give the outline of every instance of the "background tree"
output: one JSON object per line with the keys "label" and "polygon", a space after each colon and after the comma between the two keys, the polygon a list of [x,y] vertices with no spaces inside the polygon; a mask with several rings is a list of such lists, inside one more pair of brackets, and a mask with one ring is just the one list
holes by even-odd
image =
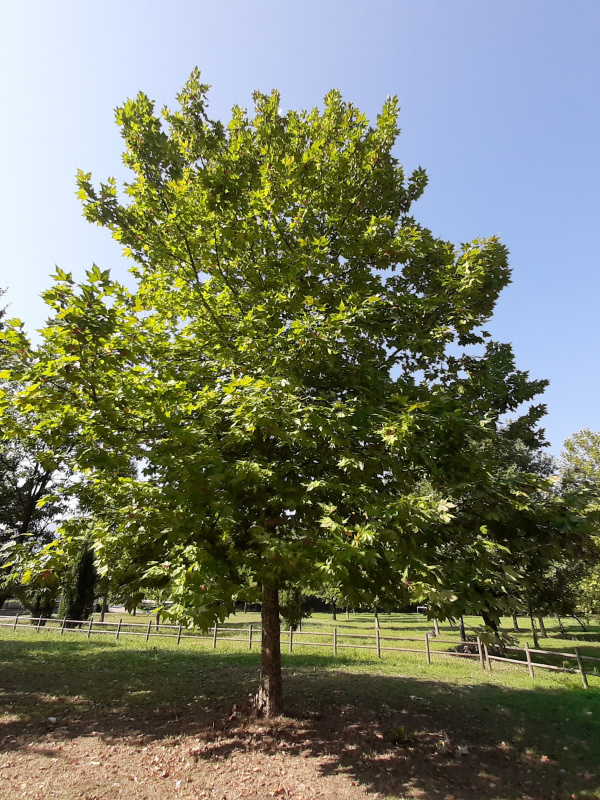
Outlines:
{"label": "background tree", "polygon": [[[600,432],[584,428],[565,440],[560,459],[560,471],[562,484],[566,487],[578,487],[587,488],[591,495],[588,510],[591,514],[597,514],[600,509]],[[570,605],[583,614],[600,613],[600,526],[597,525],[587,562],[573,565],[574,583],[569,588]]]}
{"label": "background tree", "polygon": [[[37,550],[55,539],[56,525],[66,510],[66,501],[56,493],[67,484],[64,476],[48,458],[48,454],[38,444],[13,439],[0,442],[0,545],[13,541],[19,544],[26,544]],[[0,591],[2,603],[9,596],[16,593],[25,606],[36,616],[42,612],[46,615],[53,610],[56,595],[45,591],[41,595],[36,591],[32,593],[7,582]],[[49,496],[53,498],[40,507],[42,499]]]}
{"label": "background tree", "polygon": [[561,452],[560,467],[562,482],[568,485],[578,485],[591,484],[596,487],[600,486],[600,432],[585,428],[575,433],[565,441]]}
{"label": "background tree", "polygon": [[593,614],[600,615],[600,560],[597,559],[595,563],[589,566],[586,572],[579,583],[577,601],[578,599],[578,611],[586,615]]}
{"label": "background tree", "polygon": [[[65,512],[67,502],[56,493],[68,484],[65,474],[57,470],[57,462],[31,430],[27,435],[0,438],[0,547],[11,541],[21,544],[28,543],[30,547],[38,550],[54,539],[57,522]],[[4,580],[0,585],[0,608],[8,597],[15,594],[34,616],[47,616],[52,613],[56,601],[57,589],[56,585],[20,587]],[[0,387],[5,397],[13,400],[21,387],[9,379],[7,368],[14,366],[15,360],[23,363],[23,354],[0,344],[0,356],[3,368],[0,372]],[[10,412],[12,423],[5,425],[8,431],[17,429],[24,420],[13,405]],[[3,321],[6,309],[0,309],[0,332],[4,327]],[[31,417],[25,426],[31,429]],[[42,498],[51,498],[42,504]],[[6,292],[1,289],[0,297]]]}
{"label": "background tree", "polygon": [[[93,533],[100,560],[111,565],[111,580],[134,597],[154,587],[169,590],[172,615],[204,626],[232,612],[236,600],[261,600],[263,636],[258,707],[269,715],[282,712],[279,628],[279,589],[335,585],[352,605],[372,605],[376,598],[430,600],[445,614],[462,594],[474,597],[467,571],[476,567],[478,603],[489,610],[504,605],[507,576],[490,555],[528,532],[523,481],[493,499],[516,524],[511,539],[504,524],[498,543],[493,525],[469,529],[464,497],[483,510],[490,499],[484,448],[474,461],[472,443],[495,438],[499,420],[545,388],[516,369],[510,346],[491,342],[483,327],[510,275],[506,250],[495,237],[456,247],[417,224],[409,210],[427,183],[420,168],[408,180],[392,152],[398,133],[396,99],[387,99],[374,126],[336,91],[327,94],[323,110],[281,113],[278,94],[255,94],[254,116],[236,106],[227,126],[207,118],[206,88],[195,71],[179,96],[179,109],[158,114],[143,93],[116,111],[125,144],[124,162],[133,174],[122,199],[113,178],[95,188],[89,174],[79,173],[80,194],[88,220],[109,228],[131,259],[137,286],[133,293],[94,266],[81,285],[58,269],[55,286],[44,294],[53,315],[36,349],[16,323],[4,336],[5,345],[28,354],[27,368],[14,367],[14,375],[25,387],[12,404],[40,420],[35,428],[47,447],[63,454],[66,439],[74,445],[66,459],[82,478],[78,488],[99,518]],[[521,418],[522,429],[534,429],[542,409]]]}
{"label": "background tree", "polygon": [[59,617],[70,621],[66,623],[66,627],[74,627],[77,621],[88,620],[94,609],[95,592],[98,578],[95,562],[95,555],[91,539],[87,537],[81,541],[79,548],[64,574],[61,581],[62,594],[59,609]]}
{"label": "background tree", "polygon": [[464,615],[481,615],[484,621],[483,636],[494,638],[500,634],[499,624],[501,615],[528,608],[519,599],[522,585],[532,582],[533,572],[541,581],[541,573],[548,564],[565,554],[565,532],[579,530],[581,525],[574,502],[558,495],[548,480],[554,471],[554,460],[543,451],[547,445],[542,432],[532,424],[540,417],[540,409],[535,409],[526,417],[496,427],[494,435],[481,440],[465,440],[463,446],[476,467],[472,478],[454,489],[453,527],[460,533],[460,548],[443,542],[431,560],[443,568],[446,588],[457,595],[451,609],[444,611],[444,592],[441,605],[435,596],[430,598],[429,616],[458,620],[462,636],[464,627],[460,621]]}
{"label": "background tree", "polygon": [[286,627],[295,631],[301,623],[303,619],[310,617],[311,613],[307,606],[306,600],[304,597],[300,588],[287,587],[286,589],[280,591],[279,602],[281,616]]}

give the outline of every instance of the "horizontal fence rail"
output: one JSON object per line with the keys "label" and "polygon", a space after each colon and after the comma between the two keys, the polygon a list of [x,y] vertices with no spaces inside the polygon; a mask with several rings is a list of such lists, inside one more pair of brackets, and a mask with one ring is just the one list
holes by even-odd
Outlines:
{"label": "horizontal fence rail", "polygon": [[[433,630],[420,638],[382,635],[377,621],[374,633],[348,633],[333,626],[332,632],[301,630],[281,630],[281,648],[287,646],[290,653],[297,647],[305,646],[331,649],[336,656],[341,649],[366,650],[374,652],[381,658],[383,652],[404,652],[422,654],[429,665],[433,656],[454,657],[479,660],[482,669],[492,671],[492,662],[503,662],[527,667],[532,679],[535,675],[535,669],[544,669],[580,675],[584,688],[589,689],[588,676],[600,677],[598,673],[586,673],[584,662],[594,662],[600,664],[600,658],[582,655],[578,647],[569,652],[531,648],[526,643],[524,648],[505,646],[502,652],[521,654],[522,658],[489,652],[488,646],[478,637],[476,641],[462,642],[438,638]],[[22,616],[0,616],[0,627],[6,627],[15,632],[19,629],[42,631],[81,633],[89,638],[93,635],[113,635],[116,641],[125,636],[143,636],[147,642],[151,638],[175,638],[178,645],[183,639],[210,641],[214,650],[219,643],[244,642],[250,650],[261,642],[262,633],[260,626],[252,623],[244,627],[214,626],[206,632],[192,630],[181,625],[164,623],[152,620],[145,623],[122,621],[78,620]],[[577,664],[572,667],[533,661],[532,655],[574,660]],[[442,644],[475,648],[477,652],[435,649],[434,645]],[[422,642],[424,648],[388,646],[387,642]],[[318,637],[322,641],[307,641],[305,637]],[[358,639],[365,643],[341,641],[349,639]]]}

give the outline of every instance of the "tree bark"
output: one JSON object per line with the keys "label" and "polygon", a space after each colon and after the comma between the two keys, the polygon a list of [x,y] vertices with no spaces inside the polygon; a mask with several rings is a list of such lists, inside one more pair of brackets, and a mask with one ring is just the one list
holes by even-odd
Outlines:
{"label": "tree bark", "polygon": [[462,614],[459,618],[459,624],[460,638],[461,642],[466,642],[466,636],[463,617]]}
{"label": "tree bark", "polygon": [[518,621],[517,615],[514,612],[512,615],[513,629],[513,631],[518,632],[519,632]]}
{"label": "tree bark", "polygon": [[486,612],[482,612],[482,618],[485,625],[489,628],[497,635],[499,631],[499,627],[497,622]]}
{"label": "tree bark", "polygon": [[534,618],[533,613],[531,609],[529,614],[532,628],[532,632],[533,638],[534,648],[539,649],[539,641]]}
{"label": "tree bark", "polygon": [[279,599],[278,586],[270,584],[263,584],[262,591],[261,619],[262,625],[261,666],[260,684],[256,700],[257,711],[270,718],[282,715],[283,709],[280,634]]}
{"label": "tree bark", "polygon": [[539,613],[538,612],[537,616],[540,632],[540,638],[548,638],[547,635],[543,618],[543,614]]}

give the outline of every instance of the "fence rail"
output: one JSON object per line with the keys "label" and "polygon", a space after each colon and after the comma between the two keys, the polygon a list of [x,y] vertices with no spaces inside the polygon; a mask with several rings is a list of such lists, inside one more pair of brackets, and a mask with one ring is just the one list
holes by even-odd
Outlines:
{"label": "fence rail", "polygon": [[[479,660],[482,669],[492,672],[492,661],[509,663],[527,667],[532,679],[535,675],[535,669],[544,669],[580,675],[584,688],[589,689],[588,676],[600,677],[599,673],[586,673],[584,662],[600,663],[600,658],[582,655],[577,646],[572,653],[560,651],[529,648],[527,642],[524,648],[508,646],[503,650],[521,654],[524,658],[514,658],[490,652],[485,643],[479,638],[474,642],[466,643],[476,647],[476,652],[437,649],[431,645],[447,644],[456,646],[465,643],[438,638],[434,631],[426,633],[423,638],[390,636],[382,636],[377,621],[374,633],[347,633],[335,627],[331,632],[281,630],[282,649],[287,643],[290,654],[296,646],[320,647],[331,648],[336,656],[339,649],[361,649],[373,651],[381,658],[383,652],[409,652],[423,655],[429,665],[433,656],[446,656]],[[89,639],[93,635],[113,635],[117,641],[124,636],[144,636],[146,641],[151,638],[175,638],[178,645],[182,639],[211,641],[214,650],[219,642],[242,642],[247,644],[249,650],[262,639],[261,627],[251,623],[248,627],[237,628],[215,624],[209,632],[193,632],[181,625],[161,623],[150,620],[147,624],[127,621],[78,620],[20,616],[15,616],[0,616],[0,627],[8,627],[15,633],[17,629],[32,628],[38,633],[44,630],[85,634]],[[532,654],[565,659],[572,659],[578,663],[572,668],[532,660]],[[423,642],[424,648],[387,646],[385,642]],[[344,643],[341,639],[375,640],[373,644]],[[307,636],[325,638],[329,641],[305,641]],[[233,633],[242,633],[244,636],[229,636]]]}

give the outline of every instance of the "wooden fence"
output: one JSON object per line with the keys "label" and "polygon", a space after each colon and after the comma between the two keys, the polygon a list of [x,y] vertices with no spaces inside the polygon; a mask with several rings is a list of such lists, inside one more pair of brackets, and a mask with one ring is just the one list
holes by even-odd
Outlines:
{"label": "wooden fence", "polygon": [[[586,672],[584,662],[600,663],[600,658],[582,655],[577,647],[574,652],[534,649],[526,643],[524,648],[505,647],[503,652],[514,653],[516,657],[491,653],[486,645],[479,637],[473,642],[464,643],[440,638],[434,630],[420,637],[383,636],[376,621],[374,634],[341,632],[334,626],[331,632],[281,630],[281,647],[292,653],[295,647],[321,647],[329,649],[336,655],[343,649],[357,649],[374,651],[380,659],[383,652],[406,652],[422,654],[430,665],[433,656],[478,659],[482,670],[492,671],[492,662],[504,662],[527,667],[530,675],[534,679],[536,669],[545,669],[562,672],[579,674],[585,689],[589,689],[588,676],[600,677],[598,672]],[[209,640],[215,650],[219,642],[244,642],[250,650],[261,641],[261,628],[250,623],[247,627],[239,628],[215,625],[206,633],[195,632],[181,625],[162,624],[150,619],[147,624],[120,620],[114,622],[93,620],[82,621],[65,619],[21,617],[18,613],[15,617],[0,616],[0,627],[9,627],[13,632],[25,628],[38,632],[46,630],[81,633],[89,638],[93,635],[112,635],[117,640],[124,636],[143,636],[147,642],[151,637],[174,638],[179,643],[184,639]],[[532,655],[573,660],[577,666],[572,668],[533,660]],[[440,650],[435,647],[440,644],[457,646],[463,644],[472,645],[475,652],[458,652],[454,650]],[[320,641],[305,641],[307,637],[316,637]],[[401,642],[411,646],[396,646]]]}

